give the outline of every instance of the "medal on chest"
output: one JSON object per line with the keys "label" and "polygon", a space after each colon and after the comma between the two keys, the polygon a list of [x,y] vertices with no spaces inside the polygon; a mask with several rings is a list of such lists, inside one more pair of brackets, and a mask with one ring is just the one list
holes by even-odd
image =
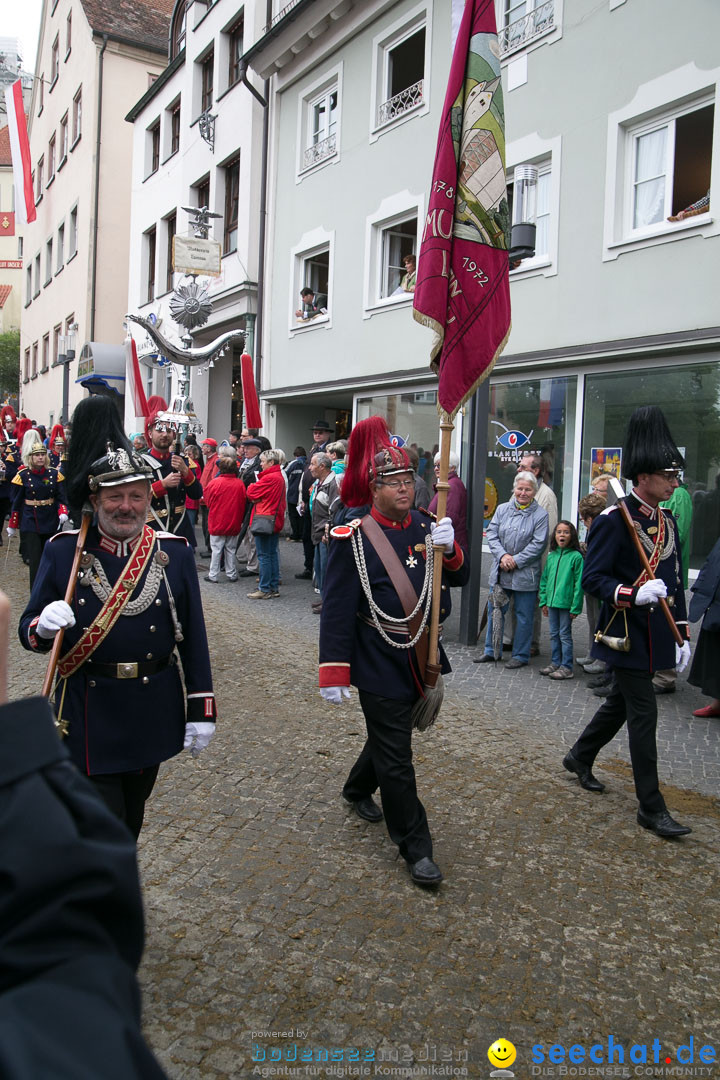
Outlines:
{"label": "medal on chest", "polygon": [[413,568],[417,566],[417,560],[414,554],[411,546],[408,546],[408,556],[404,564],[410,568]]}

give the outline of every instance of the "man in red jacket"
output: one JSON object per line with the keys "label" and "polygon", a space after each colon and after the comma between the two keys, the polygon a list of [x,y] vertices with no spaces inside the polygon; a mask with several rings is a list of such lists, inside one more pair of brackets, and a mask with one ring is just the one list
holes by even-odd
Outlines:
{"label": "man in red jacket", "polygon": [[230,457],[221,456],[217,459],[218,475],[204,489],[204,497],[208,510],[208,524],[210,537],[211,561],[209,572],[205,577],[206,581],[217,582],[224,555],[225,572],[229,581],[237,581],[238,573],[235,558],[239,535],[244,517],[246,505],[246,490],[243,481],[238,477],[236,461]]}

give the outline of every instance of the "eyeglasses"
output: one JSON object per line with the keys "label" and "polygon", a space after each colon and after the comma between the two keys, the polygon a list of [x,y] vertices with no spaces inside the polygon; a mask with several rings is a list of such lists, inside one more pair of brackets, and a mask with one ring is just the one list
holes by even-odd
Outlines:
{"label": "eyeglasses", "polygon": [[667,480],[673,480],[680,481],[682,477],[682,474],[680,470],[670,469],[659,470],[655,473]]}
{"label": "eyeglasses", "polygon": [[388,487],[392,489],[409,488],[415,486],[415,478],[407,480],[396,480],[392,481],[378,480],[377,484]]}

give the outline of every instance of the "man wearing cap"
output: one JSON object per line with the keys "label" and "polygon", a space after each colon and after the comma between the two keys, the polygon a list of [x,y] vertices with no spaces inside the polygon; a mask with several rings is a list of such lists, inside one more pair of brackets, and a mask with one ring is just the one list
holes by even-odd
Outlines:
{"label": "man wearing cap", "polygon": [[302,538],[304,558],[304,571],[295,574],[295,578],[312,580],[315,557],[315,546],[312,539],[312,524],[309,504],[310,498],[310,491],[315,481],[310,465],[314,453],[326,453],[327,446],[334,431],[330,424],[325,419],[319,419],[312,427],[313,443],[307,458],[307,463],[301,478],[298,507],[298,511],[302,519]]}
{"label": "man wearing cap", "polygon": [[[239,475],[247,488],[256,482],[261,469],[260,453],[264,448],[264,442],[259,435],[243,438],[240,447],[244,456],[239,466]],[[259,573],[259,564],[256,546],[255,538],[248,528],[249,520],[252,509],[252,503],[248,499],[243,526],[245,531],[237,550],[238,560],[247,564],[239,573],[239,577],[256,577]]]}
{"label": "man wearing cap", "polygon": [[49,449],[49,457],[50,465],[63,471],[67,456],[65,434],[63,424],[57,424],[53,426],[48,443]]}
{"label": "man wearing cap", "polygon": [[[351,435],[342,490],[350,505],[372,504],[367,517],[332,529],[321,617],[319,682],[323,699],[337,705],[350,696],[349,684],[357,686],[367,729],[367,740],[345,783],[342,796],[360,818],[370,822],[386,821],[388,831],[408,866],[412,881],[421,886],[437,886],[444,877],[433,859],[433,846],[426,814],[417,792],[412,757],[413,708],[424,693],[433,553],[432,541],[444,549],[440,617],[443,621],[450,613],[450,586],[465,584],[469,570],[449,517],[434,525],[413,509],[414,475],[405,451],[390,445],[386,423],[378,416],[359,422]],[[440,662],[443,671],[451,670],[441,647]],[[380,787],[382,811],[371,796]],[[415,614],[408,615],[409,604],[415,604]],[[406,604],[398,591],[407,592]]]}
{"label": "man wearing cap", "polygon": [[[689,659],[688,631],[678,530],[671,513],[659,507],[661,501],[670,499],[685,461],[673,441],[661,410],[651,405],[635,410],[630,419],[622,455],[623,475],[633,482],[632,493],[622,500],[629,511],[633,529],[647,558],[652,574],[645,569],[619,504],[607,507],[595,520],[590,531],[582,580],[583,590],[603,600],[592,656],[610,666],[615,676],[607,698],[563,760],[564,767],[577,776],[583,789],[601,794],[606,786],[593,775],[592,767],[599,751],[627,724],[629,746],[638,803],[637,823],[662,837],[673,838],[692,832],[671,817],[659,788],[656,739],[657,705],[652,683],[654,671],[676,666],[682,672]],[[665,599],[684,644],[679,647],[659,602]]]}
{"label": "man wearing cap", "polygon": [[[88,496],[96,517],[88,531],[71,606],[64,601],[77,540],[77,532],[59,533],[46,545],[28,605],[20,620],[19,637],[25,649],[48,652],[59,629],[64,629],[54,707],[60,724],[68,726],[66,744],[75,765],[90,778],[106,802],[137,837],[142,826],[145,802],[155,783],[160,763],[191,747],[198,753],[214,735],[216,714],[206,633],[193,554],[185,539],[146,524],[150,509],[152,473],[145,459],[128,452],[129,448],[109,451],[86,469]],[[187,711],[175,651],[180,654],[187,696]]]}
{"label": "man wearing cap", "polygon": [[21,455],[24,467],[16,473],[12,481],[12,511],[7,532],[10,539],[20,531],[23,552],[28,561],[30,586],[32,588],[46,541],[69,519],[63,474],[56,468],[48,465],[48,451],[40,440],[38,432],[31,428],[23,438]]}
{"label": "man wearing cap", "polygon": [[196,537],[190,521],[186,514],[185,496],[198,500],[202,498],[202,485],[188,459],[183,455],[172,453],[172,447],[177,437],[178,428],[177,421],[171,412],[162,410],[152,413],[148,418],[146,430],[149,443],[149,451],[142,457],[153,471],[152,494],[149,523],[152,527],[185,537],[192,547],[196,548]]}

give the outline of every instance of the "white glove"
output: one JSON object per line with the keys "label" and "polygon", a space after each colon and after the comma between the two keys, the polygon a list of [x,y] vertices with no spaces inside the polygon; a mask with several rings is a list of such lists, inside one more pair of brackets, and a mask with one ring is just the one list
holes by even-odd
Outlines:
{"label": "white glove", "polygon": [[675,644],[676,668],[677,672],[680,673],[686,669],[690,659],[690,646],[689,642],[684,642],[682,646]]}
{"label": "white glove", "polygon": [[9,538],[12,538],[16,536],[18,532],[18,530],[14,528],[8,527],[6,531]]}
{"label": "white glove", "polygon": [[431,532],[434,546],[443,547],[447,554],[451,554],[454,550],[454,528],[451,519],[447,516],[431,524]]}
{"label": "white glove", "polygon": [[333,687],[320,687],[320,693],[323,699],[330,703],[338,705],[342,703],[343,698],[349,699],[351,695],[348,687],[342,687],[337,686]]}
{"label": "white glove", "polygon": [[184,749],[190,749],[193,757],[196,757],[201,751],[207,747],[214,735],[216,726],[214,722],[187,722],[185,728]]}
{"label": "white glove", "polygon": [[41,612],[37,625],[37,633],[42,638],[51,640],[60,629],[74,626],[76,621],[72,609],[63,599],[49,603]]}
{"label": "white glove", "polygon": [[635,605],[646,605],[657,604],[660,598],[665,598],[667,595],[667,588],[665,582],[659,579],[652,579],[641,585],[638,590],[635,601]]}
{"label": "white glove", "polygon": [[69,521],[68,520],[68,515],[65,513],[61,513],[59,516],[59,523],[61,527],[65,522]]}

